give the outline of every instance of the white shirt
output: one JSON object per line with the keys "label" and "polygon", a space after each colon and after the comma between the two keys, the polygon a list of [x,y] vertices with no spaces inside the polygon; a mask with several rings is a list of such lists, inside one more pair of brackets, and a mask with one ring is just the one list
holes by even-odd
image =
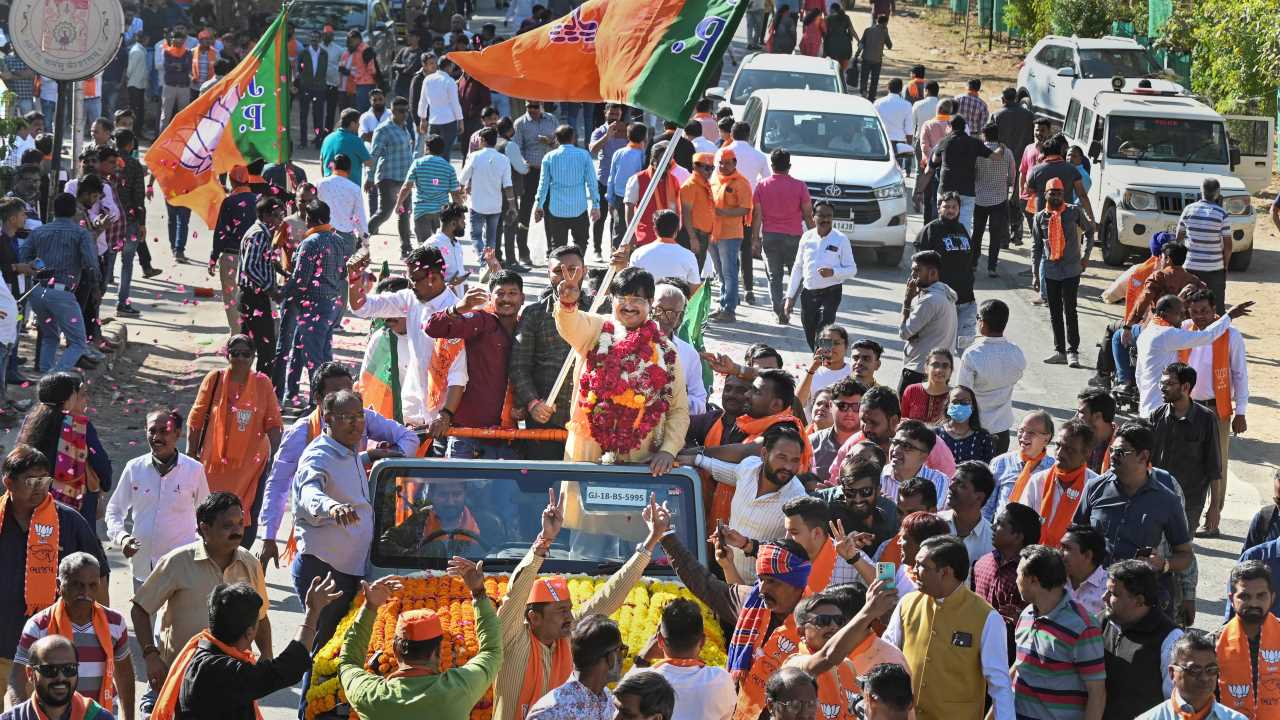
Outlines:
{"label": "white shirt", "polygon": [[850,376],[852,372],[852,365],[846,361],[840,369],[834,370],[822,365],[814,372],[810,387],[810,401],[809,408],[811,409],[813,397],[820,391],[833,385]]}
{"label": "white shirt", "polygon": [[1005,337],[978,336],[964,352],[960,360],[956,384],[971,388],[974,392],[984,428],[994,434],[1013,428],[1014,420],[1012,404],[1012,395],[1026,368],[1026,359],[1020,347]]}
{"label": "white shirt", "polygon": [[885,127],[885,130],[892,142],[906,142],[907,136],[914,136],[915,130],[913,119],[913,112],[914,108],[911,102],[894,93],[888,93],[873,104]]}
{"label": "white shirt", "polygon": [[1225,314],[1202,331],[1168,327],[1154,323],[1147,324],[1137,338],[1137,358],[1135,377],[1140,396],[1139,412],[1142,417],[1148,417],[1164,402],[1159,390],[1159,382],[1165,368],[1171,363],[1178,361],[1178,352],[1182,349],[1211,345],[1216,338],[1227,330],[1231,322],[1230,316]]}
{"label": "white shirt", "polygon": [[325,79],[326,83],[329,87],[337,87],[340,80],[339,68],[341,55],[346,51],[346,47],[335,40],[327,44],[322,44],[321,47],[326,51],[327,57],[326,75]]}
{"label": "white shirt", "polygon": [[[794,477],[779,490],[757,497],[764,463],[761,457],[750,457],[735,465],[699,455],[695,464],[700,468],[709,471],[715,481],[735,487],[731,505],[729,526],[749,538],[762,542],[767,542],[785,536],[783,507],[789,500],[806,495],[803,485]],[[738,548],[731,548],[736,568],[745,583],[754,583],[756,578],[755,563]]]}
{"label": "white shirt", "polygon": [[[0,281],[0,311],[5,315],[0,321],[0,344],[13,346],[17,341],[17,332],[18,310],[17,303],[8,284]],[[705,389],[704,392],[704,412],[705,410]],[[699,380],[701,376],[699,367]],[[11,352],[15,349],[11,348]]]}
{"label": "white shirt", "polygon": [[126,75],[126,87],[146,89],[148,83],[149,68],[148,61],[148,49],[140,43],[135,42],[130,48],[127,56]]}
{"label": "white shirt", "polygon": [[659,240],[645,245],[636,250],[631,258],[631,265],[648,271],[657,283],[666,278],[676,278],[692,286],[700,285],[701,281],[697,258],[691,251],[676,243]]}
{"label": "white shirt", "polygon": [[[359,309],[352,309],[354,315],[361,318],[388,317],[393,318],[406,317],[410,347],[410,367],[414,370],[408,373],[402,391],[402,402],[405,425],[429,424],[438,415],[440,407],[427,407],[426,403],[431,361],[434,351],[434,340],[425,334],[425,324],[432,314],[446,310],[457,302],[457,296],[447,289],[431,300],[424,302],[418,300],[410,288],[392,293],[375,293],[367,296],[365,304]],[[468,380],[466,365],[466,349],[458,353],[449,369],[446,382],[450,386],[465,386]]]}
{"label": "white shirt", "polygon": [[[1249,396],[1247,363],[1243,336],[1236,328],[1230,327],[1227,332],[1229,336],[1228,347],[1228,359],[1231,391],[1234,397],[1234,414],[1244,416],[1246,412]],[[1214,398],[1213,385],[1213,349],[1211,344],[1194,348],[1190,352],[1187,364],[1197,371],[1197,382],[1192,391],[1192,399],[1206,401]],[[1183,329],[1194,330],[1194,324],[1189,319],[1183,323]]]}
{"label": "white shirt", "polygon": [[[993,547],[992,538],[993,531],[991,524],[986,518],[979,516],[979,522],[967,535],[961,538],[968,552],[971,565],[984,555],[992,551]],[[939,517],[947,521],[952,534],[959,537],[958,529],[954,520],[955,510],[947,509],[937,513]]]}
{"label": "white shirt", "polygon": [[[139,540],[140,550],[130,559],[133,578],[139,581],[146,580],[157,562],[171,550],[197,541],[196,508],[210,493],[202,463],[179,452],[176,465],[166,476],[160,477],[149,453],[130,460],[123,470],[106,508],[106,522],[109,539],[120,546],[129,535]],[[126,529],[126,519],[132,515],[132,530]]]}
{"label": "white shirt", "polygon": [[689,410],[690,415],[699,414],[706,412],[707,392],[703,378],[701,359],[697,350],[688,342],[672,335],[671,339],[676,348],[678,359],[684,373],[686,382]]}
{"label": "white shirt", "polygon": [[[1039,512],[1048,478],[1052,468],[1032,473],[1020,497],[1010,496],[1009,501],[1025,505]],[[1056,491],[1049,508],[1049,518],[1055,513],[1061,500],[1063,493]],[[1099,476],[1090,469],[1086,468],[1085,473],[1085,488]],[[1068,494],[1075,493],[1076,497],[1070,497],[1074,501],[1079,501],[1079,495],[1084,491],[1066,490]]]}
{"label": "white shirt", "polygon": [[359,123],[359,135],[371,134],[381,125],[391,120],[392,114],[390,107],[385,107],[381,117],[374,115],[372,108],[366,111],[360,116]]}
{"label": "white shirt", "polygon": [[[1003,619],[995,610],[991,610],[985,620],[979,643],[982,671],[988,685],[987,690],[994,704],[994,716],[996,720],[1013,720],[1015,716],[1013,695],[1009,673],[1006,627]],[[884,640],[901,649],[905,646],[904,630],[901,614],[902,606],[900,602],[893,612],[888,626],[883,636]],[[912,628],[912,632],[919,632],[919,628]],[[940,604],[946,600],[937,600]]]}
{"label": "white shirt", "polygon": [[41,100],[52,102],[56,102],[58,93],[58,82],[42,75],[40,75],[40,91],[39,96]]}
{"label": "white shirt", "polygon": [[[449,31],[444,34],[444,44],[446,48],[452,48],[454,45],[454,41],[455,31]],[[459,31],[466,37],[469,44],[471,43],[474,37],[472,33],[464,29],[465,30]]]}
{"label": "white shirt", "polygon": [[28,150],[35,148],[35,139],[34,135],[28,134],[27,138],[22,138],[15,136],[13,139],[13,145],[4,163],[6,166],[15,167],[20,165],[22,155]]}
{"label": "white shirt", "polygon": [[633,667],[627,675],[629,676],[644,670],[651,670],[663,676],[675,691],[675,705],[670,720],[730,720],[735,710],[737,695],[733,680],[724,668],[711,666],[697,667],[680,667],[664,663],[652,668]]}
{"label": "white shirt", "polygon": [[466,272],[463,249],[461,243],[445,234],[443,230],[439,230],[426,241],[425,246],[433,246],[439,249],[445,261],[446,266],[445,273],[446,280],[450,281]]}
{"label": "white shirt", "polygon": [[768,157],[746,141],[736,140],[725,146],[735,154],[737,163],[737,171],[747,179],[753,192],[759,181],[772,175]]}
{"label": "white shirt", "polygon": [[474,212],[487,215],[500,213],[502,209],[503,189],[512,187],[511,164],[507,157],[494,148],[486,146],[468,155],[459,177],[459,183],[466,188],[469,195],[469,208]]}
{"label": "white shirt", "polygon": [[918,136],[922,125],[929,120],[933,119],[937,113],[937,107],[940,101],[937,96],[928,96],[912,105],[912,112],[913,136]]}
{"label": "white shirt", "polygon": [[701,135],[697,135],[689,139],[693,146],[696,153],[705,152],[714,154],[717,150],[716,144]]}
{"label": "white shirt", "polygon": [[463,119],[457,84],[447,73],[439,70],[427,77],[422,84],[421,95],[417,109],[419,118],[427,118],[430,125],[438,125],[457,122]]}
{"label": "white shirt", "polygon": [[[805,289],[813,291],[840,285],[846,280],[856,276],[857,268],[849,239],[841,232],[833,228],[826,236],[821,236],[816,227],[808,230],[801,237],[797,256],[793,266],[786,295],[788,299],[796,297],[802,282]],[[833,270],[832,276],[824,277],[818,271],[824,268]]]}
{"label": "white shirt", "polygon": [[1078,602],[1094,616],[1095,622],[1100,618],[1104,607],[1104,598],[1108,577],[1107,566],[1099,565],[1091,575],[1078,586],[1073,586],[1069,580],[1067,584],[1068,593],[1072,599]]}
{"label": "white shirt", "polygon": [[318,199],[328,205],[330,212],[330,223],[337,232],[367,234],[368,222],[364,196],[360,187],[347,177],[334,174],[323,178],[315,183]]}

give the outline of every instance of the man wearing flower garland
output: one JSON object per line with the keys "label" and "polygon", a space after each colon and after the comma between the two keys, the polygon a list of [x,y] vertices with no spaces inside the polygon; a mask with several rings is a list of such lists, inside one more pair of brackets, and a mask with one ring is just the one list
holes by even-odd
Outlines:
{"label": "man wearing flower garland", "polygon": [[[542,563],[564,523],[564,496],[557,499],[555,489],[548,490],[548,504],[542,513],[542,529],[529,552],[512,573],[506,595],[497,613],[501,630],[503,661],[495,685],[495,720],[524,720],[533,704],[546,693],[564,683],[570,676],[573,666],[569,634],[577,619],[595,614],[610,615],[621,608],[631,590],[640,580],[667,525],[650,524],[648,536],[626,563],[574,612],[567,581],[563,576],[537,577]],[[647,521],[659,513],[660,509],[652,499],[643,514]]]}
{"label": "man wearing flower garland", "polygon": [[564,455],[570,461],[647,462],[654,477],[669,472],[684,442],[689,423],[689,402],[684,375],[675,348],[650,317],[656,284],[648,272],[631,266],[616,273],[608,289],[613,305],[613,318],[579,311],[578,304],[585,268],[566,270],[557,290],[559,300],[554,313],[557,329],[580,357],[573,377],[576,390]]}

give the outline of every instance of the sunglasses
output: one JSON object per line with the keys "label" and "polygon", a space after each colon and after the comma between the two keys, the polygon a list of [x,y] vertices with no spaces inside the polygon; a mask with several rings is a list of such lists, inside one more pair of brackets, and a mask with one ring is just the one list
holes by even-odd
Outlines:
{"label": "sunglasses", "polygon": [[712,164],[696,163],[694,167],[705,170],[714,170],[715,166]]}
{"label": "sunglasses", "polygon": [[863,498],[870,498],[874,496],[876,492],[876,487],[872,486],[870,487],[851,489],[845,488],[843,491],[844,495],[849,496]]}
{"label": "sunglasses", "polygon": [[836,408],[840,411],[845,412],[855,411],[860,409],[860,403],[843,401],[838,401],[834,403]]}
{"label": "sunglasses", "polygon": [[819,627],[829,627],[844,625],[844,617],[840,614],[809,614],[806,619],[806,623]]}
{"label": "sunglasses", "polygon": [[78,663],[69,663],[67,664],[43,664],[32,666],[43,678],[52,679],[60,676],[68,678],[78,676]]}

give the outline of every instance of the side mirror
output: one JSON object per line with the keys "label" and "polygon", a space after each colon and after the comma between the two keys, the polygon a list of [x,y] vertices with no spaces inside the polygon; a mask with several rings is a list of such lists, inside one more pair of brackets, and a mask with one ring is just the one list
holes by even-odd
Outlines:
{"label": "side mirror", "polygon": [[1076,74],[1075,69],[1069,66],[1060,68],[1057,72],[1058,77],[1070,78],[1075,78]]}
{"label": "side mirror", "polygon": [[721,102],[725,102],[726,90],[722,87],[714,87],[709,89],[704,93],[706,97]]}
{"label": "side mirror", "polygon": [[1229,160],[1231,168],[1234,169],[1241,161],[1241,151],[1239,145],[1233,143],[1229,147]]}
{"label": "side mirror", "polygon": [[1089,156],[1092,162],[1097,162],[1101,156],[1103,148],[1102,149],[1102,142],[1094,140],[1089,147]]}

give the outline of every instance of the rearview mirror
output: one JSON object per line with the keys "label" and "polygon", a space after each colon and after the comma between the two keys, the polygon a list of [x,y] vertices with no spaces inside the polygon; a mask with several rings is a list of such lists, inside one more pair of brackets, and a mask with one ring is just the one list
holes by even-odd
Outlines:
{"label": "rearview mirror", "polygon": [[1072,78],[1076,77],[1076,73],[1073,67],[1068,66],[1060,68],[1057,72],[1057,75],[1060,77]]}
{"label": "rearview mirror", "polygon": [[1233,143],[1229,147],[1229,161],[1232,169],[1241,163],[1241,151],[1239,145]]}
{"label": "rearview mirror", "polygon": [[704,93],[706,97],[721,102],[725,101],[726,92],[724,88],[720,87],[712,87]]}

